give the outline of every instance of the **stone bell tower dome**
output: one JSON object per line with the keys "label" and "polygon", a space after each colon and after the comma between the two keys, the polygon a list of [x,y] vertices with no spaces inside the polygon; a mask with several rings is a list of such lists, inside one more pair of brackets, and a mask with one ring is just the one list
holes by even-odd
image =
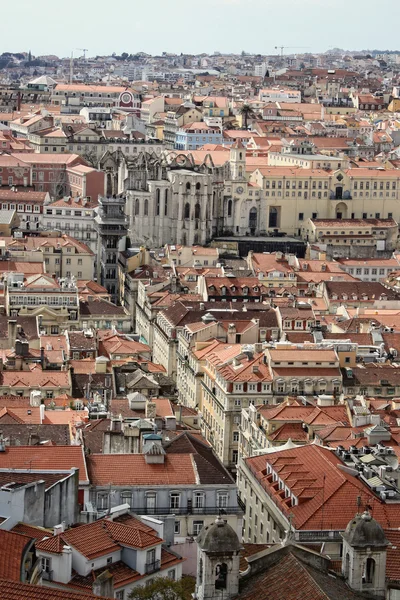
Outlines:
{"label": "stone bell tower dome", "polygon": [[239,568],[241,544],[235,530],[219,516],[213,524],[202,529],[196,540],[198,548],[198,561],[195,597],[199,600],[219,600],[231,598],[237,595],[239,587]]}
{"label": "stone bell tower dome", "polygon": [[385,598],[385,590],[386,560],[388,541],[381,526],[371,515],[367,509],[363,514],[357,514],[349,523],[343,535],[343,551],[342,572],[352,590],[366,593],[377,598]]}

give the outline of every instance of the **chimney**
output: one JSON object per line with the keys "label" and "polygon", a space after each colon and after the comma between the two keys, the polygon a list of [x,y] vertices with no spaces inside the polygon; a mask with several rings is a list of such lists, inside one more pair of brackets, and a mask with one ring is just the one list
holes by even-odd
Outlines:
{"label": "chimney", "polygon": [[66,525],[63,523],[57,524],[59,525],[54,526],[53,530],[54,536],[59,535],[57,534],[63,533],[65,529],[64,525]]}
{"label": "chimney", "polygon": [[155,419],[156,417],[156,403],[150,399],[146,401],[145,410],[145,417],[149,419]]}
{"label": "chimney", "polygon": [[44,370],[44,349],[45,351],[44,347],[41,347],[40,350],[40,361],[42,369]]}
{"label": "chimney", "polygon": [[16,355],[21,356],[22,356],[23,351],[22,346],[22,342],[19,340],[15,340],[15,351]]}
{"label": "chimney", "polygon": [[63,557],[63,561],[62,562],[63,568],[59,570],[57,576],[57,580],[61,583],[67,584],[71,579],[72,575],[72,550],[70,546],[64,545],[62,553]]}
{"label": "chimney", "polygon": [[98,596],[110,598],[114,597],[114,592],[113,575],[107,570],[105,570],[96,578],[92,585],[92,593],[96,596]]}
{"label": "chimney", "polygon": [[97,357],[95,360],[95,373],[99,374],[100,373],[106,373],[107,371],[107,367],[108,361],[105,357],[101,356],[102,357]]}
{"label": "chimney", "polygon": [[8,332],[9,346],[10,348],[14,348],[16,338],[17,330],[17,320],[15,319],[9,319],[8,322]]}

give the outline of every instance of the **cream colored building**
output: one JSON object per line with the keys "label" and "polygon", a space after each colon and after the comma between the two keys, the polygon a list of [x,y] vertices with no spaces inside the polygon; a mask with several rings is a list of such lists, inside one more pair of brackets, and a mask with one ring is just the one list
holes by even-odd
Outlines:
{"label": "cream colored building", "polygon": [[213,447],[216,453],[225,466],[234,470],[238,459],[241,415],[242,407],[246,407],[250,404],[260,404],[272,402],[272,374],[263,354],[254,352],[257,346],[221,343],[218,347],[213,348],[204,358],[205,363],[203,369],[201,408],[202,422],[202,433]]}
{"label": "cream colored building", "polygon": [[[304,224],[301,229],[302,238],[311,243],[321,245],[328,257],[363,258],[369,259],[376,254],[378,263],[380,258],[389,258],[397,246],[398,234],[398,223],[392,218],[383,219],[379,217],[380,213],[376,213],[376,218],[309,219]],[[356,269],[352,271],[344,268],[350,275],[362,275],[362,271]],[[379,280],[378,275],[384,276],[387,270],[383,272],[374,271],[375,281]],[[395,268],[396,262],[394,260],[391,268]],[[369,275],[369,268],[367,273],[363,274]]]}
{"label": "cream colored building", "polygon": [[342,379],[339,360],[335,350],[315,346],[310,349],[282,343],[278,348],[266,350],[267,361],[273,377],[273,398],[275,403],[279,402],[288,395],[302,395],[306,396],[325,395],[339,395],[342,390]]}
{"label": "cream colored building", "polygon": [[263,201],[263,225],[266,231],[277,229],[285,232],[290,235],[300,235],[304,224],[309,219],[364,219],[371,218],[380,219],[395,218],[399,211],[400,189],[400,170],[392,169],[372,169],[362,168],[330,170],[283,166],[258,167],[250,176],[250,181],[259,186],[262,191]]}
{"label": "cream colored building", "polygon": [[60,237],[53,237],[47,236],[20,238],[4,238],[6,248],[13,260],[30,260],[30,257],[38,256],[39,251],[42,255],[46,273],[51,276],[55,275],[58,279],[73,276],[77,277],[80,272],[79,279],[89,280],[93,279],[94,271],[94,261],[95,255],[86,244],[67,235],[63,235]]}

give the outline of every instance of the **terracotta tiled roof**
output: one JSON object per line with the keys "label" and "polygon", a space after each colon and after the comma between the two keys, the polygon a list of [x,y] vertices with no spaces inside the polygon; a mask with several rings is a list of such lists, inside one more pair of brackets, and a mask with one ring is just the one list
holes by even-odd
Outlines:
{"label": "terracotta tiled roof", "polygon": [[44,371],[36,365],[35,368],[29,371],[2,371],[0,374],[0,386],[7,387],[18,388],[19,386],[23,388],[57,388],[59,387],[70,388],[70,384],[69,373],[65,371]]}
{"label": "terracotta tiled roof", "polygon": [[332,295],[337,294],[339,298],[343,294],[347,295],[350,300],[352,299],[352,295],[355,294],[360,301],[363,295],[365,294],[369,300],[379,300],[381,295],[385,295],[387,300],[399,299],[399,295],[391,290],[385,287],[380,282],[354,281],[355,282],[339,281],[327,281],[324,283],[328,296],[332,301]]}
{"label": "terracotta tiled roof", "polygon": [[49,553],[56,554],[62,554],[64,545],[66,545],[61,535],[53,535],[38,542],[37,541],[35,545],[36,549]]}
{"label": "terracotta tiled roof", "polygon": [[23,534],[28,537],[39,541],[45,537],[52,535],[52,531],[44,528],[40,527],[33,526],[25,523],[19,523],[13,527],[11,531],[15,533]]}
{"label": "terracotta tiled roof", "polygon": [[21,534],[3,530],[0,530],[0,555],[2,558],[0,562],[0,578],[4,578],[6,577],[15,581],[20,581],[24,568],[23,561],[25,557],[25,552],[32,542],[31,538]]}
{"label": "terracotta tiled roof", "polygon": [[136,548],[145,548],[161,544],[162,540],[158,537],[134,526],[115,522],[106,519],[102,519],[89,524],[70,529],[60,535],[64,542],[74,547],[77,551],[90,560],[97,557],[117,551],[121,548],[120,544]]}
{"label": "terracotta tiled roof", "polygon": [[251,556],[269,548],[273,544],[261,544],[247,543],[243,543],[240,553],[240,571],[246,571],[249,565],[246,559]]}
{"label": "terracotta tiled roof", "polygon": [[334,350],[326,349],[327,350],[315,349],[302,349],[295,348],[291,349],[277,349],[268,351],[271,358],[274,362],[300,361],[321,362],[338,362],[337,356]]}
{"label": "terracotta tiled roof", "polygon": [[400,531],[392,529],[385,529],[384,531],[387,539],[389,540],[390,544],[387,550],[386,571],[386,577],[388,577],[390,581],[400,581]]}
{"label": "terracotta tiled roof", "polygon": [[87,460],[91,483],[95,485],[120,485],[135,486],[193,485],[197,483],[197,478],[194,469],[191,455],[171,454],[166,455],[164,464],[147,464],[143,454],[98,455],[90,455]]}
{"label": "terracotta tiled roof", "polygon": [[[71,445],[71,437],[68,425],[35,425],[22,422],[22,424],[6,424],[0,419],[2,433],[6,444],[11,442],[15,445],[34,445],[42,443],[49,439],[57,445]],[[56,411],[50,411],[53,413]]]}
{"label": "terracotta tiled roof", "polygon": [[[122,561],[118,561],[106,566],[107,570],[113,577],[113,584],[115,589],[131,584],[135,581],[140,580],[143,576],[138,572],[130,567]],[[92,571],[86,576],[82,576],[76,573],[69,583],[69,586],[85,589],[91,589],[95,579],[105,571],[105,567],[100,568]]]}
{"label": "terracotta tiled roof", "polygon": [[[294,516],[293,522],[297,530],[324,530],[328,529],[343,531],[354,516],[354,506],[359,495],[362,497],[363,504],[370,504],[373,508],[373,516],[382,526],[395,528],[400,526],[400,516],[397,505],[385,503],[379,499],[357,478],[338,468],[341,461],[332,451],[317,445],[311,444],[288,450],[282,450],[263,456],[248,458],[245,462],[263,487],[287,516],[291,511]],[[298,504],[292,506],[290,498],[283,498],[277,482],[273,482],[271,474],[267,474],[266,469],[267,461],[298,499]]]}
{"label": "terracotta tiled roof", "polygon": [[83,447],[79,446],[12,446],[6,447],[6,451],[0,454],[0,469],[29,469],[46,471],[69,470],[73,468],[79,468],[79,480],[82,482],[87,482],[88,478],[83,450]]}
{"label": "terracotta tiled roof", "polygon": [[244,581],[241,589],[240,598],[244,600],[290,600],[352,600],[361,599],[366,596],[353,592],[342,579],[308,566],[288,547],[280,550],[276,560],[267,568],[256,575]]}
{"label": "terracotta tiled roof", "polygon": [[0,410],[0,424],[33,424],[37,425],[41,424],[40,407],[30,407],[25,408],[13,406],[11,409],[4,407]]}
{"label": "terracotta tiled roof", "polygon": [[304,443],[308,441],[308,437],[306,432],[302,426],[302,423],[285,423],[271,434],[269,435],[269,439],[275,442],[281,442],[286,441],[290,439],[294,442],[304,442]]}
{"label": "terracotta tiled roof", "polygon": [[188,432],[184,432],[168,443],[164,445],[165,450],[168,456],[180,454],[187,455],[192,454],[196,468],[200,484],[228,484],[232,483],[232,478],[225,468],[216,456],[211,448]]}
{"label": "terracotta tiled roof", "polygon": [[[98,600],[98,596],[89,593],[75,592],[71,591],[67,588],[63,589],[48,588],[43,586],[38,586],[12,581],[8,579],[0,579],[0,596],[2,600]],[[104,600],[114,600],[111,598],[104,598]]]}

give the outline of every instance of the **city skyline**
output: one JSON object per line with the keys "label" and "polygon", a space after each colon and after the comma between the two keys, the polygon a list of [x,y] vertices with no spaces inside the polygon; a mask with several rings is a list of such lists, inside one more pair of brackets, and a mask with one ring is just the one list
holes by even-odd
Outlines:
{"label": "city skyline", "polygon": [[[396,50],[397,41],[395,24],[400,16],[400,8],[387,0],[380,2],[381,12],[389,17],[384,28],[378,28],[373,3],[369,0],[363,2],[356,0],[350,4],[342,0],[333,1],[305,0],[300,4],[294,0],[283,0],[279,5],[269,0],[204,0],[200,9],[188,11],[186,3],[180,0],[164,5],[158,0],[142,7],[128,6],[121,0],[115,0],[112,6],[112,16],[104,0],[97,2],[88,0],[83,4],[75,0],[70,1],[60,23],[49,0],[39,0],[34,4],[27,0],[21,0],[19,7],[25,18],[18,25],[20,43],[35,55],[56,54],[61,57],[70,55],[81,47],[88,47],[88,56],[141,51],[154,55],[168,52],[196,54],[218,51],[226,53],[239,53],[243,50],[257,54],[267,55],[276,53],[275,46],[285,45],[295,51],[319,53],[337,47],[360,49],[377,48]],[[3,8],[3,25],[1,51],[18,52],[12,25],[15,14],[14,6],[8,5]],[[77,13],[80,20],[89,24],[84,31],[78,26]],[[60,33],[60,24],[68,34],[64,38]],[[38,30],[43,32],[41,36],[32,35]],[[127,30],[115,33],[119,26]],[[110,26],[111,36],[106,32]]]}

